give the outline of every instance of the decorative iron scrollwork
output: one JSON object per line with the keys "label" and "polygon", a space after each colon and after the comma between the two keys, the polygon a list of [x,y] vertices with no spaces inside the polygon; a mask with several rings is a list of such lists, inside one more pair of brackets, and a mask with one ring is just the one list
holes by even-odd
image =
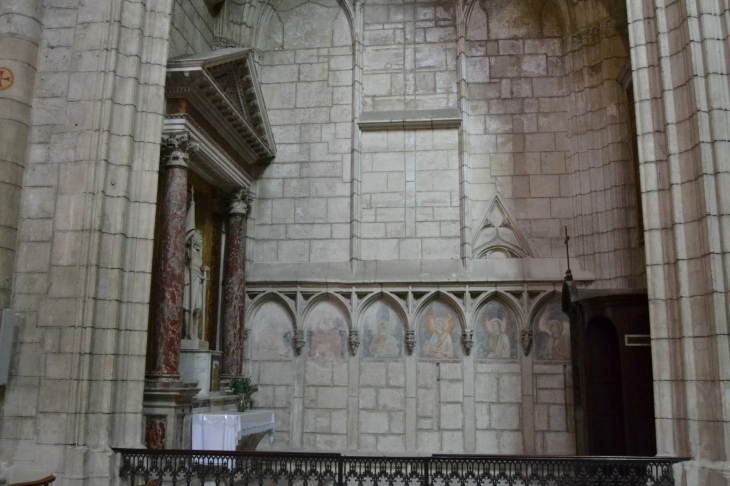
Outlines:
{"label": "decorative iron scrollwork", "polygon": [[414,486],[471,484],[475,486],[502,485],[600,485],[674,485],[672,465],[686,459],[670,457],[637,458],[633,457],[576,457],[435,455],[428,457],[400,457],[394,456],[376,457],[318,453],[264,452],[229,452],[133,449],[114,449],[121,456],[119,476],[130,479],[132,484],[156,478],[171,484],[185,485],[210,483],[219,484],[304,484],[310,486],[340,486],[374,484],[398,484],[404,486]]}

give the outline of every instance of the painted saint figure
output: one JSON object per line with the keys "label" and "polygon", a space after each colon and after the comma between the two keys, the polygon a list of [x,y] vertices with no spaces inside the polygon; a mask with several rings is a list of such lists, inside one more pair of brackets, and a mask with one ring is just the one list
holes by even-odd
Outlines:
{"label": "painted saint figure", "polygon": [[310,339],[310,351],[309,356],[312,358],[319,358],[326,359],[343,358],[343,353],[344,339],[341,330],[344,326],[342,319],[329,317],[322,320],[317,326],[316,330],[310,331],[309,335]]}
{"label": "painted saint figure", "polygon": [[482,306],[477,314],[478,324],[475,329],[477,348],[476,358],[483,360],[512,360],[517,359],[517,341],[516,332],[517,320],[513,311],[497,299],[493,299]]}
{"label": "painted saint figure", "polygon": [[538,360],[569,360],[571,356],[570,331],[569,320],[568,316],[562,312],[561,303],[556,299],[549,302],[543,307],[538,315],[534,325],[535,326],[536,356]]}
{"label": "painted saint figure", "polygon": [[[496,318],[486,321],[485,332],[487,336],[486,349],[488,359],[511,359],[511,345],[509,336],[504,330],[505,325],[502,319]],[[486,313],[484,317],[488,317]]]}
{"label": "painted saint figure", "polygon": [[447,312],[445,317],[434,317],[434,310],[431,308],[426,317],[426,324],[431,337],[423,344],[423,355],[430,358],[445,359],[455,358],[453,342],[451,334],[454,324],[451,314]]}
{"label": "painted saint figure", "polygon": [[550,336],[544,343],[541,355],[544,359],[561,360],[566,360],[570,358],[570,343],[568,337],[563,334],[563,323],[557,320],[552,320],[547,324],[550,331]]}
{"label": "painted saint figure", "polygon": [[377,311],[376,331],[368,350],[369,356],[375,358],[397,358],[400,354],[400,350],[396,338],[391,334],[390,313],[387,306],[381,304]]}

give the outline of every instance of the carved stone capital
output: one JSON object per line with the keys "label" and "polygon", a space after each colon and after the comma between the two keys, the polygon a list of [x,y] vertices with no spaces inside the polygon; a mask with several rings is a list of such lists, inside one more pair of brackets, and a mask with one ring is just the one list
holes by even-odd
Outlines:
{"label": "carved stone capital", "polygon": [[229,214],[240,214],[245,215],[249,212],[251,205],[254,200],[254,197],[250,190],[245,188],[239,190],[230,197],[229,204]]}
{"label": "carved stone capital", "polygon": [[243,329],[242,334],[242,339],[244,342],[248,340],[250,331],[249,329]]}
{"label": "carved stone capital", "polygon": [[199,148],[199,144],[191,141],[189,135],[185,132],[168,135],[163,135],[161,144],[162,158],[161,165],[168,168],[175,167],[187,168],[190,155],[196,152]]}
{"label": "carved stone capital", "polygon": [[462,332],[462,342],[466,356],[470,355],[472,348],[474,344],[473,334],[473,330],[467,329]]}

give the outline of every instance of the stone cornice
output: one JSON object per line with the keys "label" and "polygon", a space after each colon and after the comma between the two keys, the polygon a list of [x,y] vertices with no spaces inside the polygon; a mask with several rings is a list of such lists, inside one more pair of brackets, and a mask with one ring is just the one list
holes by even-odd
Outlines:
{"label": "stone cornice", "polygon": [[462,121],[462,115],[458,109],[453,108],[451,109],[412,110],[373,112],[368,112],[362,113],[358,122],[360,129],[364,131],[373,130],[407,130],[453,128],[459,128]]}
{"label": "stone cornice", "polygon": [[214,186],[224,188],[233,188],[250,187],[253,179],[251,175],[221,147],[211,138],[209,134],[193,121],[189,115],[184,114],[166,115],[163,124],[163,136],[173,136],[179,133],[187,134],[192,142],[198,143],[199,148],[193,157],[188,158],[188,168]]}
{"label": "stone cornice", "polygon": [[[194,117],[199,113],[214,132],[220,135],[247,164],[267,163],[275,157],[276,150],[273,135],[267,117],[262,94],[255,71],[252,50],[229,48],[196,55],[176,57],[168,61],[166,92],[169,114],[187,113]],[[170,103],[184,98],[188,103]]]}

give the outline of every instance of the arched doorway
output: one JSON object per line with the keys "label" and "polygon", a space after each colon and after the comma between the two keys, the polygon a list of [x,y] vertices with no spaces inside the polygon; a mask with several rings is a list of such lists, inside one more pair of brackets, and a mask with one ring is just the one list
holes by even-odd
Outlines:
{"label": "arched doorway", "polygon": [[621,361],[618,332],[608,319],[596,317],[588,325],[586,331],[588,400],[586,413],[587,424],[591,432],[588,436],[588,446],[591,453],[598,455],[626,455],[626,442],[624,408],[624,393],[622,384]]}

